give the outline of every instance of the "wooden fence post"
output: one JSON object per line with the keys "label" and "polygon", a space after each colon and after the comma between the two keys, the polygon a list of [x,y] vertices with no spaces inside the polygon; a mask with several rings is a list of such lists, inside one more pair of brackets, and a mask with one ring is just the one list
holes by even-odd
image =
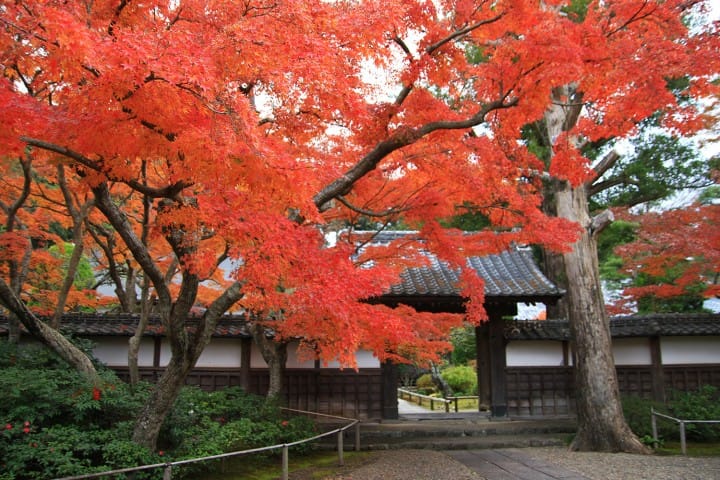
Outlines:
{"label": "wooden fence post", "polygon": [[339,464],[340,466],[344,466],[344,453],[343,436],[343,432],[344,431],[340,430],[337,435],[338,435],[337,439],[338,443],[338,450]]}
{"label": "wooden fence post", "polygon": [[360,438],[360,424],[358,421],[355,425],[355,451],[358,452],[361,450]]}
{"label": "wooden fence post", "polygon": [[680,427],[681,454],[686,455],[686,438],[685,423],[682,419],[679,423]]}
{"label": "wooden fence post", "polygon": [[653,439],[653,448],[657,448],[659,442],[657,428],[657,422],[654,410],[651,406],[651,423]]}
{"label": "wooden fence post", "polygon": [[282,453],[282,480],[288,480],[289,474],[289,459],[288,446],[283,444]]}

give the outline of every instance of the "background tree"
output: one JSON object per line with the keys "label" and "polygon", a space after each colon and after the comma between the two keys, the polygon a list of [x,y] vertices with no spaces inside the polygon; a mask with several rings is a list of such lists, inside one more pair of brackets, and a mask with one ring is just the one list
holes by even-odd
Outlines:
{"label": "background tree", "polygon": [[626,313],[633,306],[641,313],[687,312],[702,311],[705,298],[719,296],[718,280],[720,273],[720,205],[696,203],[687,207],[659,212],[649,212],[636,219],[638,227],[634,241],[620,246],[617,250],[623,262],[624,270],[634,281],[623,290],[623,297],[615,307]]}
{"label": "background tree", "polygon": [[[694,96],[706,92],[705,72],[716,67],[712,61],[694,62],[716,46],[717,38],[690,38],[680,20],[681,2],[617,2],[594,3],[582,21],[574,22],[553,3],[517,0],[486,2],[393,2],[331,3],[311,0],[289,4],[223,1],[51,3],[37,0],[5,5],[1,13],[0,58],[4,79],[0,89],[0,140],[6,154],[16,156],[28,148],[42,164],[61,161],[92,195],[96,209],[121,240],[148,281],[172,351],[171,360],[135,424],[134,440],[152,448],[163,420],[221,316],[227,311],[274,312],[255,321],[273,331],[278,342],[300,336],[302,353],[352,366],[356,348],[369,348],[383,361],[433,353],[447,345],[446,335],[460,317],[420,315],[405,306],[393,310],[361,301],[382,294],[412,257],[412,242],[356,252],[358,238],[352,233],[327,243],[327,235],[359,215],[384,221],[399,216],[424,239],[423,245],[462,270],[468,255],[496,253],[513,244],[538,244],[560,250],[576,239],[585,217],[552,218],[540,211],[543,183],[534,175],[546,166],[518,142],[522,127],[546,115],[548,107],[585,102],[597,113],[583,120],[580,130],[592,140],[621,135],[659,107],[675,102],[657,90],[658,80],[690,73]],[[575,185],[587,177],[586,163],[562,137],[551,136],[554,153],[549,173]],[[468,236],[440,225],[462,207],[485,217],[491,227]],[[463,293],[468,299],[468,320],[483,321],[483,284],[472,271],[461,271]],[[133,194],[152,200],[149,234],[144,241],[137,208],[122,200]],[[30,312],[0,289],[0,297],[27,322]],[[574,82],[585,99],[561,96],[559,89]],[[177,261],[178,271],[168,282],[166,266]],[[41,102],[27,92],[47,92]]]}
{"label": "background tree", "polygon": [[[80,262],[80,254],[74,254],[69,262],[64,262],[59,250],[64,248],[64,238],[56,233],[66,223],[67,217],[58,205],[66,205],[62,199],[58,200],[57,183],[52,176],[48,177],[35,167],[32,154],[28,150],[21,156],[4,156],[3,195],[0,204],[4,217],[4,227],[0,232],[0,299],[9,312],[9,341],[18,342],[20,337],[20,319],[29,332],[93,381],[99,381],[91,360],[52,326],[44,323],[29,309],[28,304],[38,313],[50,314],[57,308],[66,304],[75,280],[77,266]],[[77,300],[85,304],[95,304],[95,297],[81,294]]]}
{"label": "background tree", "polygon": [[[688,72],[697,72],[697,64],[684,41],[694,46],[700,37],[687,37],[687,31],[681,21],[686,5],[614,2],[606,12],[587,2],[576,2],[577,9],[569,15],[577,25],[596,25],[592,48],[598,45],[595,39],[604,38],[606,53],[596,58],[592,67],[578,70],[567,84],[554,88],[552,104],[540,122],[534,124],[536,143],[528,143],[545,160],[554,179],[549,182],[545,200],[548,213],[576,222],[582,226],[580,238],[570,251],[560,256],[548,256],[545,261],[551,277],[567,288],[563,316],[569,319],[576,360],[576,384],[578,416],[578,431],[571,445],[572,449],[643,452],[645,448],[632,433],[623,419],[611,347],[611,341],[597,263],[597,236],[613,218],[606,211],[591,217],[588,198],[614,185],[634,185],[638,177],[646,177],[646,168],[631,163],[619,168],[619,175],[598,181],[621,159],[616,152],[609,152],[585,172],[563,173],[565,168],[583,158],[583,148],[635,132],[639,123],[653,115],[674,122],[663,115],[668,112],[668,106],[678,104],[676,95],[666,85],[666,78],[687,78]],[[617,82],[632,82],[633,88],[613,98],[606,97],[608,85]],[[670,68],[655,62],[659,55],[667,55],[679,62]],[[633,58],[624,57],[621,50],[635,44],[637,56]],[[657,36],[652,45],[645,43],[640,32]],[[685,109],[683,114],[690,125],[697,115]],[[649,165],[660,171],[667,167],[659,160]],[[591,74],[595,67],[604,69],[603,75]],[[628,203],[636,193],[623,200]],[[649,194],[662,195],[659,190]]]}

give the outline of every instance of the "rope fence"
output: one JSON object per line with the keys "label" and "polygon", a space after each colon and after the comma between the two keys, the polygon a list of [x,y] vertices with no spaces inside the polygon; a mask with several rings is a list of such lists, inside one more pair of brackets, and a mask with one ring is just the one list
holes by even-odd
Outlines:
{"label": "rope fence", "polygon": [[360,451],[360,424],[359,420],[313,412],[283,408],[282,410],[289,412],[316,416],[349,422],[347,425],[312,437],[285,444],[281,444],[215,455],[175,461],[113,470],[82,475],[58,478],[54,480],[80,480],[101,478],[113,475],[163,468],[163,480],[172,480],[173,467],[214,460],[224,460],[232,457],[270,451],[282,450],[282,480],[288,480],[289,472],[289,448],[333,435],[337,437],[338,462],[340,466],[344,466],[344,432],[355,426],[355,451]]}
{"label": "rope fence", "polygon": [[659,443],[657,424],[657,417],[663,418],[675,422],[679,425],[680,436],[681,452],[683,455],[687,455],[686,436],[686,424],[720,424],[720,420],[692,420],[678,419],[658,412],[651,408],[651,423],[653,438],[653,444],[655,448]]}

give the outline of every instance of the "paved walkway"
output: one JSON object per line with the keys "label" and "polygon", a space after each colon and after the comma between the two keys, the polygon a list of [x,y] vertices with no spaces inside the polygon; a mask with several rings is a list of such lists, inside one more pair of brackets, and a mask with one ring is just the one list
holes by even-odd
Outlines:
{"label": "paved walkway", "polygon": [[[452,458],[462,463],[488,480],[589,480],[588,478],[556,465],[537,460],[516,449],[511,450],[503,449],[472,449],[470,450],[453,450],[443,452]],[[414,403],[398,398],[398,408],[400,415],[410,418],[420,414],[427,419],[436,417],[440,418],[444,416],[442,411],[431,412],[426,408],[421,407]]]}
{"label": "paved walkway", "polygon": [[415,403],[402,399],[398,399],[398,411],[400,415],[411,414],[426,414],[433,413],[428,409],[420,406]]}
{"label": "paved walkway", "polygon": [[488,480],[589,480],[588,477],[582,476],[556,465],[552,465],[532,458],[521,452],[500,449],[502,450],[479,450],[447,451],[446,454],[477,472]]}

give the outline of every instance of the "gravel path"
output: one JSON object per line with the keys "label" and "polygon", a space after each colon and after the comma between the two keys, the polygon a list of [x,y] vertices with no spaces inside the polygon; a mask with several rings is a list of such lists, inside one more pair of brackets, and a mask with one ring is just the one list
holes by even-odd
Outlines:
{"label": "gravel path", "polygon": [[[594,480],[720,480],[720,457],[642,456],[642,455],[570,452],[564,447],[544,447],[540,448],[506,449],[547,463],[560,466]],[[443,453],[429,450],[389,450],[373,452],[373,456],[364,465],[341,475],[326,478],[325,480],[495,480],[491,478],[484,479],[481,475]]]}
{"label": "gravel path", "polygon": [[452,459],[444,453],[430,450],[385,450],[373,452],[372,460],[351,472],[336,476],[326,478],[325,480],[484,480],[484,478],[464,465]]}
{"label": "gravel path", "polygon": [[552,464],[556,464],[595,480],[716,480],[720,479],[720,457],[697,457],[641,455],[636,455],[619,453],[615,454],[583,452],[569,452],[566,448],[552,447],[543,448],[511,449],[516,451],[520,451],[536,459]]}

